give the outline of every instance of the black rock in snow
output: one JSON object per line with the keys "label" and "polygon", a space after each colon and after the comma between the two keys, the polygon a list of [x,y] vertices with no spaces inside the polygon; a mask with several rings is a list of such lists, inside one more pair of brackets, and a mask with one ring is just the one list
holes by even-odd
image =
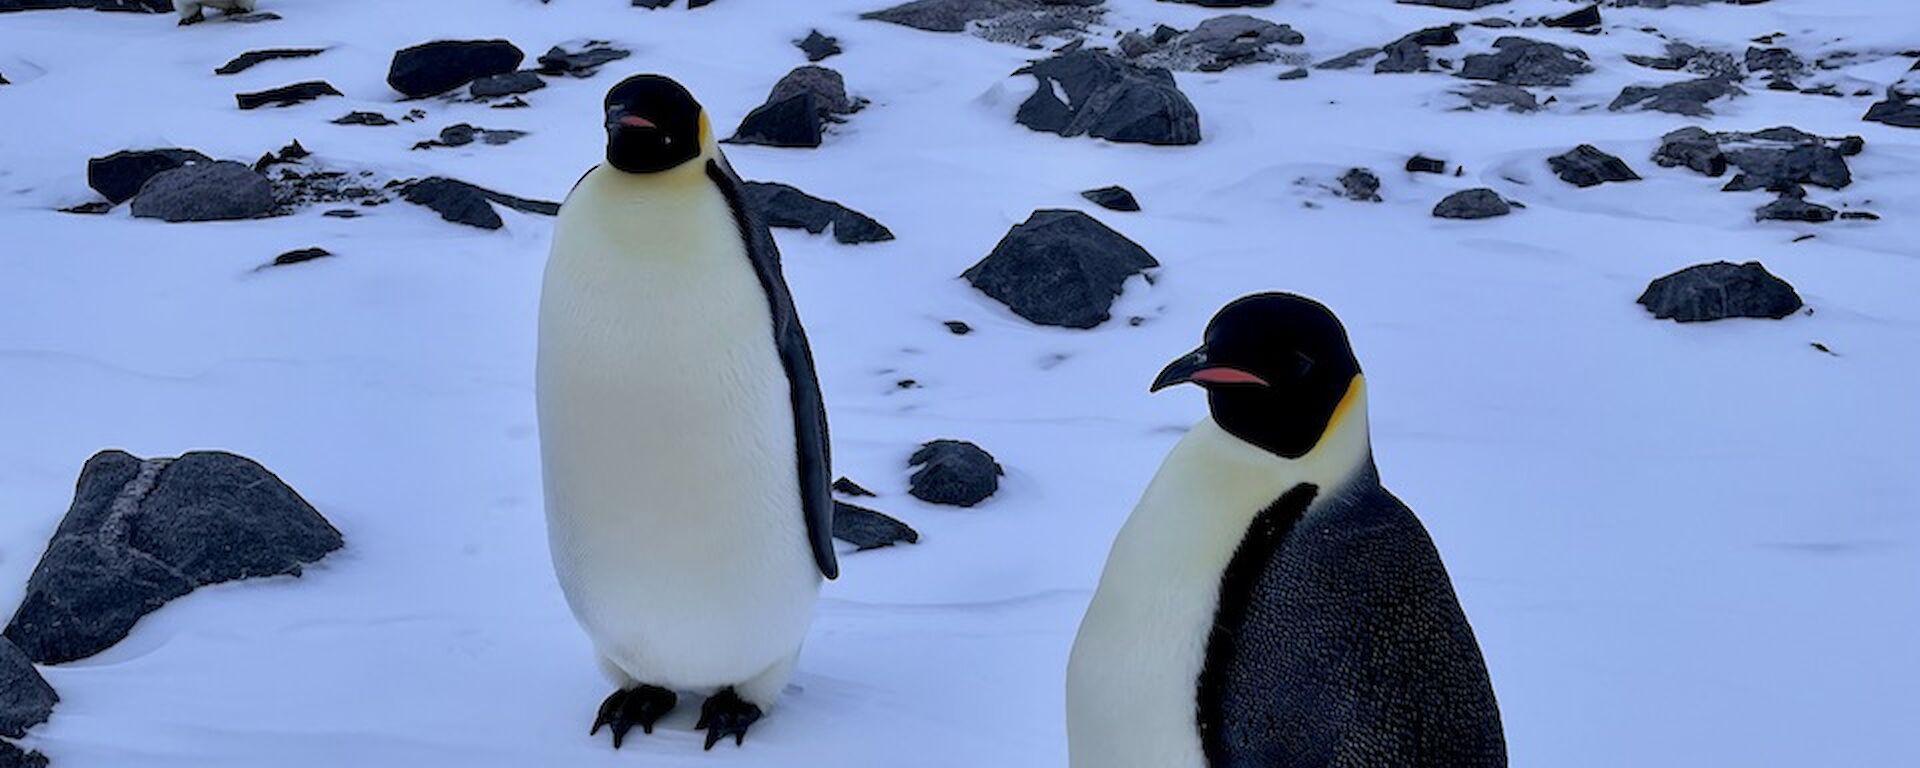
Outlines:
{"label": "black rock in snow", "polygon": [[1460,10],[1472,10],[1506,2],[1508,0],[1396,0],[1398,4],[1418,5]]}
{"label": "black rock in snow", "polygon": [[481,78],[515,71],[525,58],[525,53],[508,41],[495,39],[466,41],[435,41],[403,49],[395,53],[391,63],[387,81],[395,90],[411,98],[420,98],[448,92]]}
{"label": "black rock in snow", "polygon": [[430,177],[422,180],[406,182],[399,185],[401,197],[409,202],[426,207],[436,212],[446,221],[487,229],[500,229],[505,223],[488,203],[493,203],[524,212],[552,216],[558,213],[560,203],[519,198],[461,181],[444,177]]}
{"label": "black rock in snow", "polygon": [[1326,60],[1314,65],[1314,69],[1329,70],[1342,70],[1354,68],[1383,53],[1384,49],[1380,48],[1367,47],[1354,50],[1331,59]]}
{"label": "black rock in snow", "polygon": [[341,535],[316,510],[276,476],[250,459],[224,452],[193,452],[174,459],[143,460],[119,451],[103,451],[89,460],[81,472],[73,504],[29,580],[26,596],[3,634],[38,663],[63,663],[99,654],[126,636],[140,617],[199,587],[247,578],[293,575],[344,545]]}
{"label": "black rock in snow", "polygon": [[799,228],[816,235],[832,228],[835,240],[843,245],[890,241],[895,237],[886,227],[873,219],[836,202],[817,198],[788,185],[768,182],[744,182],[742,190],[745,201],[763,216],[768,226],[779,228]]}
{"label": "black rock in snow", "polygon": [[396,122],[378,112],[360,111],[354,111],[331,122],[337,125],[387,126],[398,124]]}
{"label": "black rock in snow", "polygon": [[1548,18],[1542,21],[1542,25],[1550,28],[1583,29],[1598,27],[1603,23],[1599,5],[1595,4],[1559,17]]}
{"label": "black rock in snow", "polygon": [[1273,5],[1276,0],[1159,0],[1163,2],[1179,3],[1211,8],[1266,7]]}
{"label": "black rock in snow", "polygon": [[27,753],[7,741],[0,741],[0,768],[47,768],[49,762],[45,756],[37,752]]}
{"label": "black rock in snow", "polygon": [[935,440],[921,446],[909,459],[908,466],[920,468],[910,476],[910,495],[929,503],[965,507],[972,507],[992,496],[998,489],[1000,478],[1005,471],[987,451],[970,442],[952,440]]}
{"label": "black rock in snow", "polygon": [[1348,199],[1365,202],[1381,202],[1383,198],[1377,193],[1382,183],[1377,175],[1365,168],[1352,168],[1339,178],[1344,194]]}
{"label": "black rock in snow", "polygon": [[864,102],[854,99],[848,95],[843,76],[835,70],[823,66],[808,65],[795,68],[780,79],[772,89],[766,101],[769,105],[805,93],[815,96],[817,106],[825,115],[845,115],[853,113],[864,107]]}
{"label": "black rock in snow", "polygon": [[950,333],[959,336],[964,336],[973,332],[973,327],[962,321],[946,321],[944,324]]}
{"label": "black rock in snow", "polygon": [[1774,201],[1757,209],[1755,215],[1755,221],[1784,221],[1808,223],[1824,223],[1832,221],[1838,216],[1838,212],[1830,207],[1806,201],[1804,189],[1796,188],[1781,191],[1780,196]]}
{"label": "black rock in snow", "polygon": [[800,93],[778,102],[764,104],[750,112],[743,120],[733,136],[725,140],[729,143],[792,148],[812,148],[820,146],[823,140],[825,120],[823,108],[811,93]]}
{"label": "black rock in snow", "polygon": [[469,94],[475,99],[487,99],[528,93],[546,87],[546,83],[537,73],[529,71],[518,71],[510,73],[490,76],[475,80],[469,86]]}
{"label": "black rock in snow", "polygon": [[1131,192],[1123,187],[1117,185],[1087,190],[1080,193],[1082,197],[1106,209],[1121,212],[1139,212],[1141,208],[1137,200]]}
{"label": "black rock in snow", "polygon": [[1512,210],[1511,204],[1496,192],[1486,188],[1478,188],[1453,193],[1438,203],[1433,211],[1433,216],[1440,218],[1471,220],[1485,219],[1508,215]]}
{"label": "black rock in snow", "polygon": [[1525,114],[1541,110],[1539,99],[1530,91],[1522,87],[1496,83],[1475,84],[1466,91],[1455,92],[1467,101],[1467,105],[1461,109],[1475,110],[1503,107],[1510,112]]}
{"label": "black rock in snow", "polygon": [[1781,319],[1799,311],[1805,304],[1791,285],[1770,273],[1757,261],[1739,265],[1722,261],[1693,266],[1654,280],[1637,301],[1657,318],[1686,322],[1710,321],[1738,317]]}
{"label": "black rock in snow", "polygon": [[1822,137],[1789,127],[1777,127],[1754,132],[1729,132],[1711,133],[1697,127],[1687,127],[1666,134],[1654,156],[1654,161],[1664,167],[1685,166],[1709,176],[1721,176],[1731,165],[1741,172],[1723,188],[1727,191],[1746,191],[1760,189],[1783,191],[1803,184],[1840,189],[1851,185],[1852,177],[1845,158],[1864,151],[1864,139],[1856,136],[1837,138]]}
{"label": "black rock in snow", "polygon": [[258,92],[237,94],[235,98],[239,108],[243,110],[251,110],[264,106],[285,107],[329,96],[343,96],[341,92],[325,81],[309,81]]}
{"label": "black rock in snow", "polygon": [[1383,49],[1385,57],[1375,64],[1374,74],[1403,73],[1415,73],[1427,71],[1432,68],[1432,62],[1425,47],[1414,41],[1404,39],[1390,44]]}
{"label": "black rock in snow", "polygon": [[1463,61],[1458,76],[1466,79],[1494,81],[1510,85],[1534,87],[1561,87],[1571,85],[1576,77],[1593,71],[1587,54],[1581,50],[1516,36],[1505,36],[1494,41],[1494,53],[1468,55]]}
{"label": "black rock in snow", "polygon": [[538,72],[551,76],[565,75],[580,78],[590,77],[606,64],[630,57],[631,51],[613,47],[611,43],[604,41],[590,41],[578,51],[569,51],[557,45],[538,58]]}
{"label": "black rock in snow", "polygon": [[436,139],[414,144],[413,150],[430,149],[436,147],[459,147],[468,145],[478,141],[488,145],[498,146],[508,144],[526,136],[526,131],[479,128],[467,123],[461,123],[443,128]]}
{"label": "black rock in snow", "polygon": [[284,266],[302,263],[333,256],[331,252],[321,248],[315,247],[290,251],[279,255],[271,262],[271,266]]}
{"label": "black rock in snow", "polygon": [[1111,307],[1128,279],[1160,264],[1143,248],[1084,213],[1070,210],[1038,210],[1025,222],[1012,228],[989,255],[961,275],[979,290],[1035,324],[1084,329],[1093,328],[1109,319]]}
{"label": "black rock in snow", "polygon": [[810,62],[818,62],[842,52],[838,38],[824,35],[817,29],[813,29],[806,38],[793,42],[797,47],[801,49]]}
{"label": "black rock in snow", "polygon": [[[1017,121],[1032,129],[1072,137],[1086,135],[1118,142],[1175,145],[1197,144],[1201,139],[1198,111],[1176,85],[1172,73],[1164,68],[1142,68],[1104,51],[1085,49],[1034,63],[1015,73],[1035,76],[1039,86],[1018,111]],[[1063,104],[1054,89],[1064,91],[1068,100]]]}
{"label": "black rock in snow", "polygon": [[1409,173],[1418,173],[1445,174],[1447,170],[1447,163],[1443,160],[1427,157],[1423,155],[1415,155],[1406,162],[1405,169]]}
{"label": "black rock in snow", "polygon": [[118,204],[134,197],[145,183],[157,174],[191,163],[209,163],[212,159],[195,150],[176,148],[120,151],[104,157],[89,159],[87,175],[89,186],[100,193],[112,203]]}
{"label": "black rock in snow", "polygon": [[1633,109],[1664,112],[1693,117],[1706,117],[1715,114],[1708,104],[1717,99],[1746,94],[1732,78],[1708,77],[1657,86],[1626,86],[1608,107],[1612,112]]}
{"label": "black rock in snow", "polygon": [[1806,71],[1808,65],[1796,54],[1788,48],[1763,48],[1751,46],[1746,50],[1744,59],[1746,67],[1751,73],[1772,72],[1779,76],[1796,76]]}
{"label": "black rock in snow", "polygon": [[272,212],[276,203],[272,186],[266,178],[245,164],[228,160],[191,164],[156,174],[143,185],[131,204],[132,215],[139,218],[155,218],[170,222],[196,222],[246,219],[264,216]]}
{"label": "black rock in snow", "polygon": [[1423,29],[1406,35],[1395,42],[1410,42],[1417,45],[1429,47],[1445,47],[1459,44],[1460,40],[1458,34],[1463,25],[1457,23],[1442,26]]}
{"label": "black rock in snow", "polygon": [[859,552],[888,547],[904,542],[910,544],[919,543],[919,534],[913,528],[894,518],[873,510],[835,500],[834,505],[834,516],[832,526],[832,536],[836,539],[854,544]]}
{"label": "black rock in snow", "polygon": [[1192,71],[1218,72],[1238,65],[1277,61],[1283,56],[1275,47],[1304,45],[1305,36],[1290,26],[1243,14],[1228,14],[1207,19],[1188,32],[1180,32],[1162,24],[1150,33],[1135,31],[1122,35],[1119,46],[1120,52],[1140,66]]}
{"label": "black rock in snow", "polygon": [[1920,103],[1890,98],[1872,105],[1863,117],[1865,121],[1882,123],[1890,126],[1908,128],[1920,128]]}
{"label": "black rock in snow", "polygon": [[1561,179],[1580,187],[1589,187],[1608,182],[1634,181],[1642,179],[1621,158],[1606,153],[1591,145],[1583,144],[1568,152],[1548,159],[1549,168]]}
{"label": "black rock in snow", "polygon": [[1310,76],[1310,71],[1303,67],[1294,67],[1280,73],[1277,77],[1278,80],[1287,81],[1305,79]]}
{"label": "black rock in snow", "polygon": [[1728,162],[1717,135],[1698,127],[1691,126],[1673,131],[1665,135],[1653,158],[1656,163],[1663,167],[1684,166],[1711,177],[1722,176],[1727,170]]}
{"label": "black rock in snow", "polygon": [[913,0],[908,2],[881,10],[861,14],[860,18],[896,24],[926,31],[952,33],[963,32],[971,22],[992,20],[1018,13],[1040,14],[1053,7],[1096,7],[1105,0]]}
{"label": "black rock in snow", "polygon": [[213,71],[218,75],[230,75],[242,72],[258,64],[271,60],[304,58],[316,56],[324,52],[322,48],[294,49],[283,49],[251,50],[240,55]]}
{"label": "black rock in snow", "polygon": [[47,720],[59,698],[54,690],[39,673],[31,660],[10,641],[0,636],[0,737],[17,738],[23,737],[29,729]]}
{"label": "black rock in snow", "polygon": [[873,498],[877,495],[844,476],[836,479],[831,486],[835,493],[858,498]]}

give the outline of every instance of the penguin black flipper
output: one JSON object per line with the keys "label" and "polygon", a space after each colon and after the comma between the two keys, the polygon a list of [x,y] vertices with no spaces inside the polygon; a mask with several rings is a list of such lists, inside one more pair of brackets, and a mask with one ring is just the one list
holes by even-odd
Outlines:
{"label": "penguin black flipper", "polygon": [[1423,526],[1406,506],[1380,485],[1370,465],[1355,479],[1328,495],[1311,485],[1297,486],[1257,518],[1227,569],[1217,623],[1209,639],[1197,703],[1204,751],[1212,768],[1294,767],[1503,768],[1507,765],[1500,716],[1481,653],[1437,551]]}
{"label": "penguin black flipper", "polygon": [[838,576],[837,557],[832,540],[833,502],[831,492],[830,450],[826,414],[810,347],[782,271],[778,249],[767,225],[759,214],[746,205],[739,178],[723,160],[709,160],[705,171],[730,206],[755,270],[768,297],[775,343],[790,384],[802,505],[814,557],[822,575],[831,580]]}

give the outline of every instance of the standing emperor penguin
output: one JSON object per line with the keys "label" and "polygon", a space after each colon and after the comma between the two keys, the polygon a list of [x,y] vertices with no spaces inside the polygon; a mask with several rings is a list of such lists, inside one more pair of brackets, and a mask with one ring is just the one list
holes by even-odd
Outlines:
{"label": "standing emperor penguin", "polygon": [[686,691],[706,695],[697,726],[706,730],[706,748],[731,735],[737,743],[780,696],[809,628],[822,577],[835,578],[827,426],[813,362],[767,226],[743,204],[739,180],[720,152],[703,109],[683,86],[665,77],[642,74],[616,85],[605,98],[606,161],[582,178],[559,211],[541,302],[536,385],[552,561],[568,603],[617,689],[602,703],[591,732],[609,726],[616,750],[633,725],[649,732]]}
{"label": "standing emperor penguin", "polygon": [[1071,765],[1075,768],[1479,768],[1507,765],[1502,726],[1483,658],[1433,543],[1411,511],[1381,486],[1370,449],[1365,383],[1342,326],[1328,308],[1300,296],[1274,293],[1243,297],[1221,310],[1206,330],[1204,345],[1164,369],[1152,390],[1190,382],[1207,390],[1211,413],[1174,447],[1118,536],[1071,653],[1067,692]]}

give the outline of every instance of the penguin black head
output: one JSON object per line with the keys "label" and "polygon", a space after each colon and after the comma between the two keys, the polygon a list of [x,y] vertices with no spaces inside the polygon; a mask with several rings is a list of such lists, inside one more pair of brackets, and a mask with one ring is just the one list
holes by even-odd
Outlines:
{"label": "penguin black head", "polygon": [[638,75],[625,80],[610,90],[605,100],[606,128],[608,133],[607,160],[614,168],[628,173],[645,174],[670,170],[700,156],[706,127],[706,119],[702,107],[684,87],[670,78],[658,75]]}
{"label": "penguin black head", "polygon": [[1211,412],[1217,424],[1232,435],[1290,460],[1306,455],[1319,443],[1361,372],[1342,325],[1328,308],[1310,299],[1287,293],[1263,293],[1240,298],[1219,311],[1207,328],[1202,346],[1163,369],[1151,391],[1189,382],[1207,389]]}

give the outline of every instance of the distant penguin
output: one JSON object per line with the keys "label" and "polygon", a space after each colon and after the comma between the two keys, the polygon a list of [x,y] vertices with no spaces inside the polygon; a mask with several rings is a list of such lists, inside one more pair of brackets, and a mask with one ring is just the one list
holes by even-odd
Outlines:
{"label": "distant penguin", "polygon": [[741,183],[718,149],[706,113],[685,88],[665,77],[642,74],[616,85],[605,98],[606,161],[580,180],[558,214],[541,300],[536,387],[552,560],[568,603],[617,689],[601,706],[591,732],[610,726],[615,749],[635,724],[649,733],[685,692],[706,695],[698,726],[706,731],[706,749],[727,736],[741,744],[749,727],[771,708],[787,682],[809,628],[822,579],[836,577],[826,419],[811,354],[767,227],[742,201]]}
{"label": "distant penguin", "polygon": [[204,9],[209,8],[220,11],[225,15],[231,15],[254,12],[257,0],[174,0],[174,7],[180,18],[179,25],[184,26],[198,23],[205,20]]}
{"label": "distant penguin", "polygon": [[1204,345],[1165,368],[1151,389],[1191,382],[1207,390],[1211,412],[1171,452],[1118,536],[1072,650],[1066,691],[1072,768],[1480,768],[1506,766],[1504,738],[1494,693],[1477,643],[1433,544],[1411,511],[1381,486],[1370,450],[1365,382],[1341,324],[1327,308],[1304,297],[1278,293],[1247,296],[1222,309],[1207,328]]}

